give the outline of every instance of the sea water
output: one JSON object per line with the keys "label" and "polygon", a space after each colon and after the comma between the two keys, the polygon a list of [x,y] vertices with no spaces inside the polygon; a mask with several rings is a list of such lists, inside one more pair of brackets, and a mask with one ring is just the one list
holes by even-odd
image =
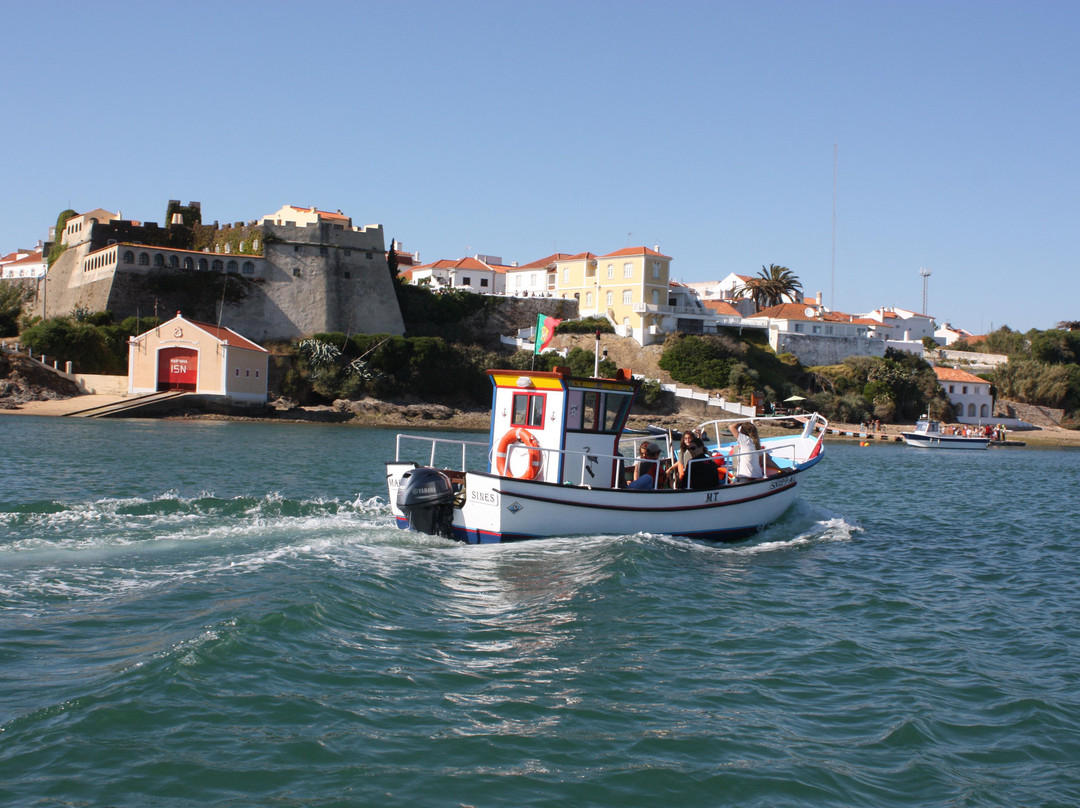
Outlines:
{"label": "sea water", "polygon": [[1007,448],[952,454],[882,444],[828,443],[826,459],[799,480],[799,499],[780,522],[748,542],[721,546],[646,534],[562,538],[502,546],[467,546],[396,529],[386,501],[384,462],[394,450],[394,432],[331,425],[68,419],[3,416],[0,424],[0,806],[1074,806],[1080,803],[1080,567],[1077,529],[1080,452]]}

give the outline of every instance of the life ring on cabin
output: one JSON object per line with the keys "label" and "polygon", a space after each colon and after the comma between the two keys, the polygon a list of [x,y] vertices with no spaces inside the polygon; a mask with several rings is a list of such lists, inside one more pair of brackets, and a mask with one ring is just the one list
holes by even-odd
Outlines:
{"label": "life ring on cabin", "polygon": [[[500,475],[516,477],[525,480],[532,480],[538,475],[542,461],[542,455],[537,438],[529,431],[521,427],[508,430],[502,437],[497,447],[495,457],[496,469]],[[519,476],[508,472],[508,452],[510,445],[518,441],[525,445],[528,451],[528,464],[523,474]]]}

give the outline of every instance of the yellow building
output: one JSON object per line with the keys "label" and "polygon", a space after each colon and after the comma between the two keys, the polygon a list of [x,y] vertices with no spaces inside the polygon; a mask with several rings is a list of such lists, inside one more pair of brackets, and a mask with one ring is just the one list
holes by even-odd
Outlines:
{"label": "yellow building", "polygon": [[238,403],[251,404],[266,404],[268,388],[268,352],[230,329],[186,319],[179,312],[176,317],[130,340],[129,351],[128,393],[134,395],[170,390],[180,390],[206,395],[222,396]]}
{"label": "yellow building", "polygon": [[561,297],[578,299],[580,316],[605,316],[613,322],[619,335],[634,337],[642,346],[662,338],[658,325],[658,318],[668,305],[668,290],[671,258],[647,247],[630,247],[601,256],[586,252],[556,260],[556,294]]}

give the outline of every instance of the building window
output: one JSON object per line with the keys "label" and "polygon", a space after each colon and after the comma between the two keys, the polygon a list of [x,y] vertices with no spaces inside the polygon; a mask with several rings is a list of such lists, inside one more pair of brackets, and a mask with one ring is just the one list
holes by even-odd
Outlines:
{"label": "building window", "polygon": [[226,271],[229,273],[237,273],[239,268],[237,260],[231,260],[227,262]]}
{"label": "building window", "polygon": [[595,263],[586,262],[585,271],[585,278],[595,278],[596,274],[596,267]]}
{"label": "building window", "polygon": [[327,256],[328,254],[328,248],[325,246],[320,246],[319,252],[321,256]]}
{"label": "building window", "polygon": [[592,291],[586,292],[585,303],[586,306],[592,306],[593,301],[592,296]]}
{"label": "building window", "polygon": [[186,270],[193,270],[193,261],[191,257],[185,257],[183,264],[183,268]]}
{"label": "building window", "polygon": [[629,262],[624,263],[623,270],[623,278],[629,278],[633,277],[633,264]]}
{"label": "building window", "polygon": [[301,246],[299,245],[294,245],[294,253],[300,253],[301,251]]}
{"label": "building window", "polygon": [[300,269],[298,268],[292,268],[292,273],[294,277],[300,277]]}
{"label": "building window", "polygon": [[653,261],[653,278],[657,280],[660,276],[661,261]]}
{"label": "building window", "polygon": [[815,334],[820,334],[821,332],[821,326],[816,324],[812,325],[812,333]]}
{"label": "building window", "polygon": [[124,252],[123,260],[125,264],[130,264],[134,263],[134,255],[132,251],[129,250]]}
{"label": "building window", "polygon": [[967,386],[965,384],[962,388],[961,393],[963,394],[967,394],[968,390]]}
{"label": "building window", "polygon": [[169,268],[175,269],[179,267],[179,260],[178,256],[174,255],[170,255],[168,261]]}
{"label": "building window", "polygon": [[207,260],[201,257],[198,261],[198,271],[207,271],[208,267]]}
{"label": "building window", "polygon": [[346,249],[343,251],[345,256],[351,256],[351,251],[350,249]]}
{"label": "building window", "polygon": [[795,323],[793,328],[794,332],[799,333],[803,332],[804,328],[803,324],[801,323]]}
{"label": "building window", "polygon": [[522,285],[523,278],[521,274],[517,274],[515,277],[515,287],[521,287]]}
{"label": "building window", "polygon": [[153,261],[154,267],[159,268],[165,268],[165,261],[164,257],[160,254],[155,254]]}
{"label": "building window", "polygon": [[245,378],[250,378],[250,369],[245,369]]}
{"label": "building window", "polygon": [[622,301],[624,305],[628,305],[632,303],[632,294],[631,290],[624,290],[623,295]]}
{"label": "building window", "polygon": [[949,385],[948,392],[951,394],[955,392],[954,389],[954,385]]}
{"label": "building window", "polygon": [[149,255],[144,252],[139,254],[138,264],[145,266],[149,265],[150,261]]}
{"label": "building window", "polygon": [[834,327],[830,325],[826,325],[824,328],[824,333],[827,335],[832,335],[834,332]]}
{"label": "building window", "polygon": [[972,403],[968,403],[968,417],[975,417],[975,405]]}
{"label": "building window", "polygon": [[465,286],[471,286],[471,277],[465,275],[462,279],[462,285]]}
{"label": "building window", "polygon": [[365,257],[368,261],[373,259],[373,253],[369,251],[365,253]]}
{"label": "building window", "polygon": [[613,305],[613,292],[609,290],[606,294],[606,305],[609,307]]}
{"label": "building window", "polygon": [[255,378],[258,379],[260,375],[260,372],[257,368],[255,371]]}
{"label": "building window", "polygon": [[480,281],[480,286],[483,287],[488,287],[489,283],[487,278],[481,278]]}
{"label": "building window", "polygon": [[655,305],[659,305],[659,294],[660,294],[658,290],[652,290],[652,303]]}
{"label": "building window", "polygon": [[613,264],[608,263],[606,269],[608,279],[614,279],[614,268]]}
{"label": "building window", "polygon": [[223,262],[219,259],[214,259],[211,265],[212,270],[219,272],[223,270]]}
{"label": "building window", "polygon": [[563,283],[568,285],[570,278],[570,271],[568,267],[563,269]]}
{"label": "building window", "polygon": [[257,251],[259,248],[259,240],[257,239],[253,239],[252,246],[253,251]]}

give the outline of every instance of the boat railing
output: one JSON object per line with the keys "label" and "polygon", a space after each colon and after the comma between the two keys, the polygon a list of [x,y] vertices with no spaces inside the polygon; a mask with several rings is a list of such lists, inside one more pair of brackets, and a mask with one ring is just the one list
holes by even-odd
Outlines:
{"label": "boat railing", "polygon": [[785,415],[764,416],[748,418],[715,419],[702,423],[694,430],[705,439],[711,438],[718,447],[726,440],[721,435],[721,429],[723,428],[724,435],[730,435],[730,426],[734,424],[748,421],[755,423],[789,421],[795,419],[804,422],[804,427],[799,438],[809,438],[819,425],[822,431],[827,430],[828,422],[826,418],[817,413],[808,413],[797,416]]}
{"label": "boat railing", "polygon": [[[470,446],[480,447],[486,450],[488,446],[487,441],[471,441],[467,440],[403,434],[397,434],[395,450],[395,461],[400,462],[402,459],[403,441],[412,441],[430,444],[428,466],[436,467],[436,454],[440,447],[450,447],[459,446],[461,455],[460,471],[467,471],[467,453]],[[446,457],[450,453],[444,452],[442,456]],[[456,448],[452,451],[456,455]]]}

